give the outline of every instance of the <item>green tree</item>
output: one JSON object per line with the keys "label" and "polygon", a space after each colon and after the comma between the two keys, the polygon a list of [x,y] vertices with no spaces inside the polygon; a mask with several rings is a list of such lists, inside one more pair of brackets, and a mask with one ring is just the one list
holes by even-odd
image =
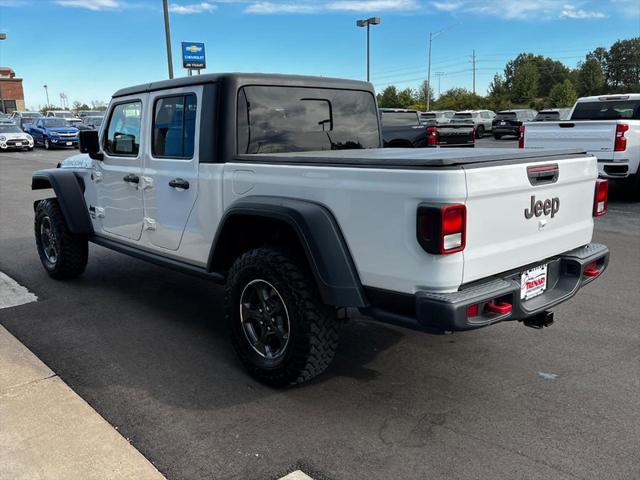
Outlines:
{"label": "green tree", "polygon": [[427,80],[424,80],[418,89],[417,94],[417,100],[418,102],[426,105],[428,97],[431,104],[434,100],[434,96],[433,89],[429,84]]}
{"label": "green tree", "polygon": [[443,93],[434,103],[433,109],[444,110],[453,110],[476,109],[484,108],[486,102],[484,98],[463,88],[453,88]]}
{"label": "green tree", "polygon": [[556,84],[551,90],[548,100],[549,106],[558,108],[571,107],[575,102],[577,98],[577,93],[571,81],[567,79],[561,83]]}
{"label": "green tree", "polygon": [[487,107],[495,111],[503,110],[508,108],[511,106],[510,93],[507,88],[504,78],[500,74],[496,74],[489,86],[487,98]]}
{"label": "green tree", "polygon": [[377,96],[378,106],[382,108],[397,108],[399,105],[398,92],[395,86],[391,85],[387,87],[381,92]]}
{"label": "green tree", "polygon": [[640,37],[629,39],[616,41],[610,48],[607,57],[607,82],[610,87],[625,89],[640,84]]}
{"label": "green tree", "polygon": [[412,104],[416,103],[417,99],[414,90],[410,88],[406,88],[398,93],[398,106],[401,108],[407,108]]}
{"label": "green tree", "polygon": [[577,80],[578,92],[580,96],[596,95],[603,92],[603,88],[605,83],[604,73],[600,64],[595,58],[590,58],[578,66]]}
{"label": "green tree", "polygon": [[539,77],[538,69],[533,61],[527,61],[519,65],[515,71],[513,76],[511,89],[512,99],[514,102],[521,103],[528,103],[532,101],[537,97]]}

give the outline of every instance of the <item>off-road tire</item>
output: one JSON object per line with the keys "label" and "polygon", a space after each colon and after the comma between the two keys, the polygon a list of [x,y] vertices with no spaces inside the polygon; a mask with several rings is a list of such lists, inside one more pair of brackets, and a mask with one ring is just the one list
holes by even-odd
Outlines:
{"label": "off-road tire", "polygon": [[[286,252],[267,248],[259,248],[247,252],[237,259],[228,274],[225,292],[225,302],[226,318],[233,346],[243,364],[250,374],[263,383],[273,386],[280,387],[304,382],[322,373],[333,359],[338,343],[339,325],[335,308],[324,304],[321,299],[313,278],[304,261],[297,260]],[[258,279],[266,281],[273,285],[281,297],[288,313],[290,328],[288,342],[281,357],[276,359],[268,359],[258,354],[251,345],[243,328],[240,315],[241,306],[240,301],[242,293],[249,283]]]}
{"label": "off-road tire", "polygon": [[[88,259],[88,241],[85,235],[73,234],[68,227],[59,206],[57,199],[51,198],[40,201],[36,206],[34,228],[37,249],[41,261],[48,274],[54,279],[70,279],[81,275],[85,270]],[[57,255],[55,261],[51,261],[47,256],[41,233],[41,226],[48,218],[51,229],[52,239],[55,243]]]}

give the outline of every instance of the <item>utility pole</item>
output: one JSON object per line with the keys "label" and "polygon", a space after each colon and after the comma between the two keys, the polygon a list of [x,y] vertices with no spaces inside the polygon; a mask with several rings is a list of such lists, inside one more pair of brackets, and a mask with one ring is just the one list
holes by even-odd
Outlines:
{"label": "utility pole", "polygon": [[472,59],[473,79],[473,94],[476,94],[476,59],[475,50],[474,48],[472,55]]}
{"label": "utility pole", "polygon": [[167,54],[168,67],[169,79],[174,79],[173,70],[172,54],[171,47],[170,28],[169,21],[168,0],[163,0],[164,23],[165,29],[166,44]]}
{"label": "utility pole", "polygon": [[47,106],[51,105],[50,104],[48,92],[48,87],[46,84],[42,86],[45,90],[47,102]]}
{"label": "utility pole", "polygon": [[438,97],[440,96],[441,90],[441,77],[445,75],[445,73],[443,72],[435,72],[434,74],[438,79]]}
{"label": "utility pole", "polygon": [[426,110],[430,111],[430,95],[431,87],[430,82],[431,76],[430,78],[431,72],[431,57],[432,47],[433,33],[429,31],[429,38],[428,61],[428,65],[427,88]]}

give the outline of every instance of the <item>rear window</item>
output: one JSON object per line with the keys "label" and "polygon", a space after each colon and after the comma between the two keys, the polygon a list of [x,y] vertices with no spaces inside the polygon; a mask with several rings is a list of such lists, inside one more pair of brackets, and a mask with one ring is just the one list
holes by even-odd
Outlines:
{"label": "rear window", "polygon": [[628,119],[640,119],[640,100],[618,100],[614,101],[605,101],[581,102],[577,103],[570,120],[605,120]]}
{"label": "rear window", "polygon": [[382,126],[410,126],[417,125],[419,121],[418,116],[416,112],[386,112],[382,111],[381,116]]}
{"label": "rear window", "polygon": [[518,115],[514,112],[501,112],[497,114],[495,118],[498,120],[516,120]]}
{"label": "rear window", "polygon": [[243,154],[298,152],[305,151],[374,148],[380,147],[380,140],[375,101],[373,95],[369,92],[353,90],[341,90],[314,88],[264,86],[248,86],[240,89],[238,94],[237,119],[237,137],[238,153]]}
{"label": "rear window", "polygon": [[472,114],[470,113],[457,113],[452,117],[454,118],[463,119],[467,119],[472,118]]}
{"label": "rear window", "polygon": [[437,115],[434,113],[423,113],[419,115],[421,116],[420,117],[424,119],[433,119],[437,118]]}
{"label": "rear window", "polygon": [[555,111],[551,111],[553,112],[539,112],[534,119],[534,121],[556,121],[561,119],[560,117],[560,113]]}

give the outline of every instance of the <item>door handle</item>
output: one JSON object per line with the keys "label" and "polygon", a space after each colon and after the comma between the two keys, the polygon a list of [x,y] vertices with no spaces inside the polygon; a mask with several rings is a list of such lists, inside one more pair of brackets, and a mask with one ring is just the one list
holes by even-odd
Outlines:
{"label": "door handle", "polygon": [[129,174],[122,178],[124,182],[138,184],[140,180],[138,176],[133,174]]}
{"label": "door handle", "polygon": [[176,178],[172,180],[171,180],[168,185],[172,188],[184,190],[189,189],[190,184],[189,183],[189,182],[181,178]]}

